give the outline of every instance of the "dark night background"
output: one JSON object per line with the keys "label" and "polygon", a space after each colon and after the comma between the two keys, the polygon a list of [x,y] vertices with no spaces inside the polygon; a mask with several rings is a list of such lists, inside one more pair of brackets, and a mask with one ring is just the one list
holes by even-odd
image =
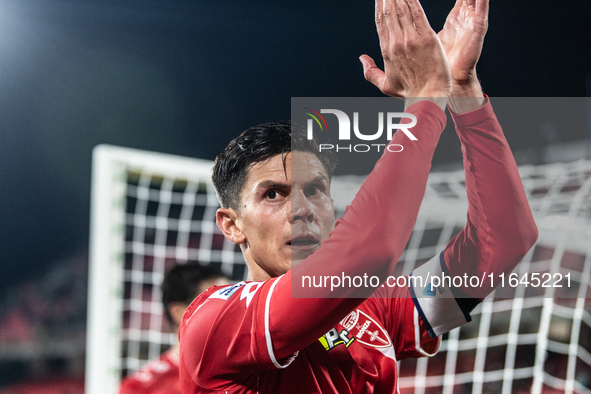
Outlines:
{"label": "dark night background", "polygon": [[[56,261],[86,250],[88,242],[91,149],[98,143],[106,143],[195,157],[211,160],[237,132],[258,123],[289,118],[291,96],[381,96],[380,92],[363,78],[358,56],[365,53],[379,59],[379,46],[373,20],[374,4],[370,1],[279,2],[275,1],[196,1],[0,0],[0,294],[11,284],[43,275]],[[586,96],[591,67],[589,20],[591,7],[590,1],[492,0],[489,31],[478,70],[485,92],[494,97]],[[455,0],[423,0],[423,5],[433,26],[438,32]],[[508,137],[514,149],[526,149],[537,137],[536,130],[528,130]],[[558,141],[584,138],[584,134],[576,130],[561,130]],[[458,159],[440,154],[438,161]]]}

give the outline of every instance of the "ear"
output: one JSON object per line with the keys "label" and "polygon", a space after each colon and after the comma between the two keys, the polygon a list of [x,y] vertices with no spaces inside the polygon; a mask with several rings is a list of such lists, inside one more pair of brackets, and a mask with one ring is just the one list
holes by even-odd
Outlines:
{"label": "ear", "polygon": [[240,223],[240,219],[238,213],[234,209],[230,208],[219,208],[216,213],[216,221],[218,226],[226,238],[230,241],[236,244],[240,244],[244,243],[246,239],[241,227]]}
{"label": "ear", "polygon": [[170,314],[172,318],[173,324],[177,327],[181,324],[182,317],[188,305],[184,303],[176,301],[168,303],[168,311]]}

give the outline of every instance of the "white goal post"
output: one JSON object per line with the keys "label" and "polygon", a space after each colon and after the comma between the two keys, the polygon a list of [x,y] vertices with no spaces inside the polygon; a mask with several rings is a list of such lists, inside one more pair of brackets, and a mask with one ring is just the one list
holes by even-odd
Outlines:
{"label": "white goal post", "polygon": [[[210,180],[212,162],[104,145],[96,147],[93,158],[89,306],[86,376],[86,394],[116,393],[121,378],[156,356],[174,341],[163,315],[159,287],[166,269],[173,264],[191,261],[216,265],[235,280],[243,279],[246,271],[239,248],[224,239],[214,223],[218,202]],[[569,275],[572,286],[560,288],[505,287],[479,306],[473,313],[474,321],[445,335],[440,351],[436,357],[402,361],[399,365],[401,393],[483,393],[546,392],[591,393],[591,161],[580,161],[567,164],[521,167],[520,173],[540,231],[539,241],[514,272],[517,276],[529,272]],[[424,202],[408,245],[396,269],[396,273],[405,274],[437,254],[465,224],[467,207],[463,171],[431,173]],[[332,184],[332,194],[338,216],[354,196],[363,177],[334,177]]]}
{"label": "white goal post", "polygon": [[[93,152],[89,286],[86,371],[86,394],[116,393],[122,374],[138,369],[146,360],[156,357],[164,347],[172,345],[174,339],[167,327],[161,306],[159,288],[166,269],[176,262],[199,261],[217,261],[224,272],[230,276],[240,275],[233,271],[235,263],[243,268],[241,255],[230,242],[222,242],[220,247],[214,244],[218,240],[214,223],[217,199],[210,181],[212,163],[207,161],[113,146],[99,145]],[[177,234],[175,242],[170,239],[173,232]],[[196,242],[203,246],[190,247]]]}

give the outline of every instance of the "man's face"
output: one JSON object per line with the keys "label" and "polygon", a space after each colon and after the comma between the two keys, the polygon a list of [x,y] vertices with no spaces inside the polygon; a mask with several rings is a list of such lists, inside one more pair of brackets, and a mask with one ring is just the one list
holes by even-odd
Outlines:
{"label": "man's face", "polygon": [[322,241],[327,238],[334,225],[334,208],[330,195],[328,175],[321,162],[313,153],[297,151],[284,155],[285,167],[281,155],[277,155],[266,161],[252,165],[241,193],[241,208],[239,214],[239,222],[246,239],[242,246],[245,257],[250,264],[251,280],[262,280],[284,274],[295,264],[309,255],[319,248]]}

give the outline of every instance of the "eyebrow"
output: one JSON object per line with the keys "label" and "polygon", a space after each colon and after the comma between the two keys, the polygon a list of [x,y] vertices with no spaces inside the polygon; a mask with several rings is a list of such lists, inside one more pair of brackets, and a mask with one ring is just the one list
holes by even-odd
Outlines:
{"label": "eyebrow", "polygon": [[[283,189],[290,188],[291,184],[287,183],[279,182],[272,180],[268,180],[262,182],[257,185],[257,190],[264,189]],[[324,182],[328,183],[328,179],[326,175],[319,175],[308,182],[305,183],[309,185]]]}
{"label": "eyebrow", "polygon": [[290,187],[290,183],[285,183],[269,180],[261,182],[257,185],[257,189],[282,189]]}
{"label": "eyebrow", "polygon": [[309,182],[307,183],[310,184],[314,184],[324,182],[329,183],[327,176],[323,174],[316,177]]}

